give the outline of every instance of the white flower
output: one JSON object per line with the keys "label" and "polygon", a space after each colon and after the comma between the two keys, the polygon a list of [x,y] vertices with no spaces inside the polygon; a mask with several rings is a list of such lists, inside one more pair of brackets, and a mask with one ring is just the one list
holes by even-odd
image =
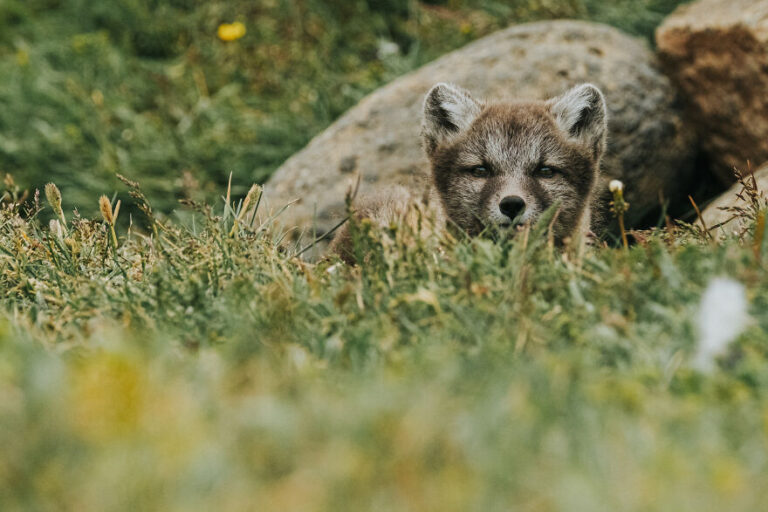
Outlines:
{"label": "white flower", "polygon": [[610,181],[609,185],[609,189],[612,193],[621,192],[623,191],[624,186],[622,181],[614,179]]}
{"label": "white flower", "polygon": [[383,39],[378,42],[377,57],[381,60],[394,55],[398,55],[400,52],[400,48],[395,42]]}
{"label": "white flower", "polygon": [[696,352],[693,357],[692,364],[696,369],[706,372],[713,370],[715,366],[715,359],[726,352],[728,345],[738,337],[749,324],[748,303],[744,286],[736,281],[726,278],[715,278],[709,284],[703,295],[699,309],[698,318],[698,330],[699,338]]}
{"label": "white flower", "polygon": [[57,238],[62,239],[63,237],[63,231],[61,225],[58,220],[52,218],[49,222],[49,229]]}

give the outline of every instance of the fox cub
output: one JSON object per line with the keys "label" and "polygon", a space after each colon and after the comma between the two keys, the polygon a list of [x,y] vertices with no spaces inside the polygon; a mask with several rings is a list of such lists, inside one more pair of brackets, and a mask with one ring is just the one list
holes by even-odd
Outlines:
{"label": "fox cub", "polygon": [[[416,204],[428,204],[441,225],[475,236],[489,229],[512,235],[523,225],[535,222],[543,212],[556,203],[559,210],[552,226],[554,238],[560,242],[577,233],[585,234],[589,231],[601,158],[606,148],[607,112],[604,96],[598,88],[589,84],[579,85],[548,101],[482,102],[475,99],[466,91],[454,85],[441,83],[434,86],[426,96],[423,108],[422,140],[431,168],[432,194],[423,194],[400,187],[382,191],[355,204],[355,215],[382,226],[403,220]],[[344,224],[328,249],[348,262],[353,262],[349,229]]]}

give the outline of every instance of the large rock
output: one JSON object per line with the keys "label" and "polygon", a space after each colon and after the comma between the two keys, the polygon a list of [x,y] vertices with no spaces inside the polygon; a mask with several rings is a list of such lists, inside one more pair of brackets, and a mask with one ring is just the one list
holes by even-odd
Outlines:
{"label": "large rock", "polygon": [[684,127],[677,109],[676,94],[668,80],[657,71],[655,58],[643,42],[604,25],[572,21],[550,21],[517,26],[492,34],[396,80],[365,98],[278,169],[267,186],[272,205],[298,200],[289,210],[287,222],[309,227],[315,214],[319,232],[327,229],[343,215],[345,193],[358,170],[362,173],[364,189],[396,182],[407,184],[417,182],[426,175],[428,168],[420,143],[420,122],[423,97],[435,82],[448,81],[464,87],[477,97],[514,98],[547,98],[561,93],[571,86],[583,82],[593,82],[605,92],[610,113],[608,150],[603,167],[605,175],[625,181],[632,219],[637,219],[658,204],[660,192],[670,199],[684,192],[692,171],[693,137]]}
{"label": "large rock", "polygon": [[703,0],[678,8],[657,30],[656,37],[662,65],[680,88],[692,120],[699,129],[702,146],[713,162],[713,172],[725,183],[734,182],[733,167],[744,170],[748,159],[758,163],[768,159],[768,0]]}
{"label": "large rock", "polygon": [[[702,218],[708,228],[713,228],[728,221],[734,216],[734,212],[722,209],[737,207],[737,208],[748,209],[750,200],[749,195],[743,192],[743,187],[740,183],[736,183],[727,191],[722,194],[708,205],[702,213]],[[754,172],[755,182],[758,190],[764,194],[768,191],[768,162]],[[740,227],[738,222],[735,219],[722,226],[722,229],[736,229]]]}

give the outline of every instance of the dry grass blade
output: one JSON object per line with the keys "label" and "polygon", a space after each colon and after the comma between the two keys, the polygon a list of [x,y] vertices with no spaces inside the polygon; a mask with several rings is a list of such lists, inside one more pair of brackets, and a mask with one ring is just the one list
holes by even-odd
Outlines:
{"label": "dry grass blade", "polygon": [[755,224],[755,232],[752,247],[753,245],[753,252],[759,265],[761,261],[761,253],[765,231],[766,217],[766,212],[762,210],[757,213]]}
{"label": "dry grass blade", "polygon": [[698,206],[695,201],[691,195],[689,195],[688,198],[692,205],[697,215],[697,217],[701,225],[703,232],[710,241],[715,241],[710,231],[707,226],[700,210]]}
{"label": "dry grass blade", "polygon": [[740,225],[736,231],[741,240],[748,234],[750,224],[759,217],[760,212],[768,209],[768,202],[763,191],[759,189],[756,177],[752,171],[751,164],[748,163],[748,168],[747,172],[743,172],[734,167],[734,175],[738,184],[741,188],[736,194],[737,201],[730,205],[724,207],[720,207],[719,210],[731,214],[729,218],[713,227],[712,229],[719,228],[736,220],[741,220]]}

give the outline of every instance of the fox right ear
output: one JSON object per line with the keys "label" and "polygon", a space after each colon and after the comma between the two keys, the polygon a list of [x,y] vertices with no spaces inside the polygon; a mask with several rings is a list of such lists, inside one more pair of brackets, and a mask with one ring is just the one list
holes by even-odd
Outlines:
{"label": "fox right ear", "polygon": [[606,149],[607,117],[607,110],[606,103],[603,93],[595,86],[591,84],[583,84],[574,87],[559,97],[549,100],[548,105],[557,123],[564,132],[571,138],[586,144],[591,148],[595,158],[599,159]]}
{"label": "fox right ear", "polygon": [[432,154],[438,145],[456,134],[468,128],[481,111],[482,107],[480,103],[473,99],[467,91],[455,85],[443,83],[438,83],[427,94],[424,103],[422,134],[427,154]]}

